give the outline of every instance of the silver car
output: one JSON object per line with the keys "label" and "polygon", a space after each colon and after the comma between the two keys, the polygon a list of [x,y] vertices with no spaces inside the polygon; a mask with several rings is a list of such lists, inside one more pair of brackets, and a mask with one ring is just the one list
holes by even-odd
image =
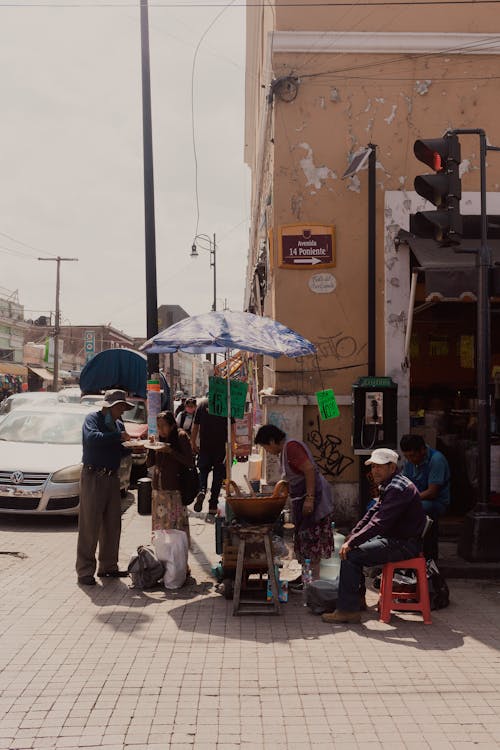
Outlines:
{"label": "silver car", "polygon": [[[90,407],[61,403],[56,406],[25,407],[14,410],[0,424],[0,512],[27,514],[48,513],[70,515],[79,513],[79,485],[82,463],[82,427]],[[130,486],[131,459],[128,455],[122,461],[120,468],[120,485],[123,496]]]}

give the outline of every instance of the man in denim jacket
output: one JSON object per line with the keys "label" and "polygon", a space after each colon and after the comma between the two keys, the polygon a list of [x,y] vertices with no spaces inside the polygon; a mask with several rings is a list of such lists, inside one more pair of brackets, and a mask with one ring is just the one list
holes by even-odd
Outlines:
{"label": "man in denim jacket", "polygon": [[413,483],[398,471],[397,464],[399,457],[395,451],[385,448],[379,448],[374,450],[365,464],[370,466],[374,481],[379,485],[380,496],[376,504],[367,512],[350,533],[339,552],[341,562],[337,608],[335,612],[322,615],[323,621],[331,623],[360,623],[360,594],[364,589],[363,568],[418,556],[422,548],[422,535],[427,522],[418,491]]}

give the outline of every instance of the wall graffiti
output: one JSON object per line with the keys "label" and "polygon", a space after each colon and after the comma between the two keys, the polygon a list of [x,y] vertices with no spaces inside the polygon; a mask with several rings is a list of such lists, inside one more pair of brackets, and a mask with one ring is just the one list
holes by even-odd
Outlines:
{"label": "wall graffiti", "polygon": [[316,418],[316,426],[307,433],[306,439],[312,447],[312,454],[318,466],[322,471],[326,477],[336,478],[340,476],[350,465],[354,463],[354,459],[349,456],[342,453],[341,448],[342,442],[341,438],[331,434],[322,435],[321,430],[320,419],[318,415]]}
{"label": "wall graffiti", "polygon": [[[319,340],[314,342],[317,350],[317,356],[319,360],[331,357],[339,361],[357,357],[366,349],[368,343],[359,344],[355,337],[350,335],[346,335],[341,331],[334,335],[319,337]],[[297,362],[303,362],[305,357],[297,358]]]}

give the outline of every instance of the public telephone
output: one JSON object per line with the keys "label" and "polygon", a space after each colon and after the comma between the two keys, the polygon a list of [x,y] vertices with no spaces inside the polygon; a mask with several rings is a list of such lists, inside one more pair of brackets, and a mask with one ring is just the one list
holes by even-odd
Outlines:
{"label": "public telephone", "polygon": [[355,453],[370,453],[374,448],[381,447],[397,448],[397,384],[388,377],[361,377],[353,386],[353,436],[352,440]]}

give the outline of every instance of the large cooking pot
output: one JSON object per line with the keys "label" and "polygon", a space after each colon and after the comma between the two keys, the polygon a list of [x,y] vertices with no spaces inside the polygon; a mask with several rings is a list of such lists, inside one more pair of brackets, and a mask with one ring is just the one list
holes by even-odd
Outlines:
{"label": "large cooking pot", "polygon": [[232,510],[237,520],[243,522],[251,524],[260,524],[273,523],[277,521],[285,505],[288,495],[288,483],[283,480],[279,481],[275,487],[272,495],[262,493],[257,495],[243,496],[240,489],[236,483],[231,480],[228,484],[226,501]]}

